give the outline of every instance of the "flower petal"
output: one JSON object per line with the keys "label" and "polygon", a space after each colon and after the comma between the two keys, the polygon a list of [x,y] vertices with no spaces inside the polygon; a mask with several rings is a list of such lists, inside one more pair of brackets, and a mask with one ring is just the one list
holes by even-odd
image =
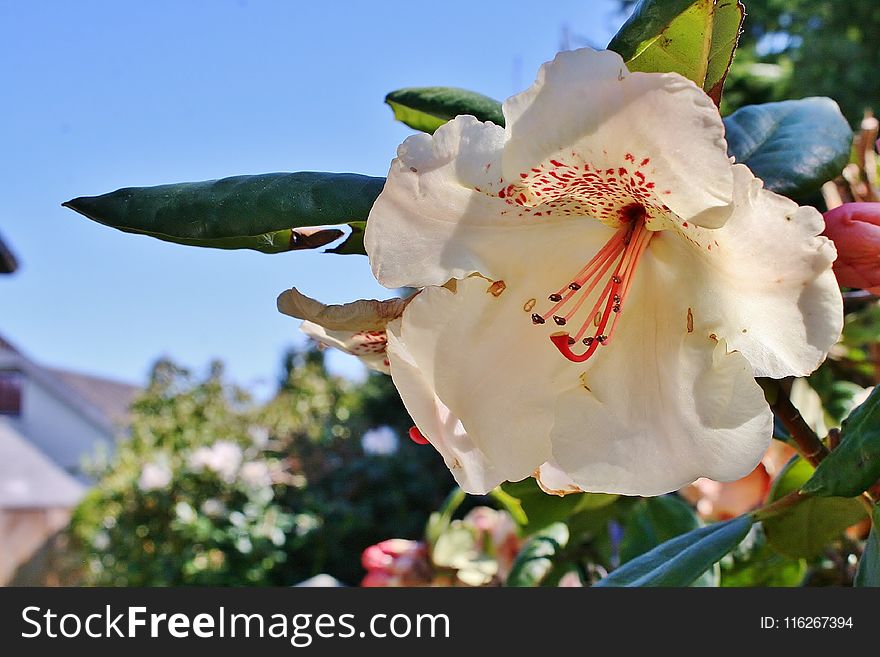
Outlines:
{"label": "flower petal", "polygon": [[302,294],[295,287],[281,293],[277,299],[277,308],[282,313],[296,318],[310,321],[332,331],[364,331],[381,330],[391,320],[400,316],[409,299],[394,298],[382,301],[372,300],[360,300],[340,305],[328,305]]}
{"label": "flower petal", "polygon": [[656,495],[675,490],[703,476],[722,481],[739,479],[754,469],[771,439],[772,416],[747,360],[738,352],[728,352],[725,342],[692,330],[687,296],[679,285],[681,270],[653,256],[654,241],[649,245],[613,338],[588,361],[577,385],[570,385],[557,399],[552,437],[553,461],[584,491],[637,495]]}
{"label": "flower petal", "polygon": [[[570,364],[558,355],[547,337],[533,326],[522,306],[523,288],[514,284],[497,297],[490,293],[492,284],[479,276],[457,281],[455,292],[445,288],[426,288],[405,310],[400,327],[389,325],[389,334],[392,375],[405,403],[425,436],[434,443],[431,430],[417,414],[420,406],[431,405],[430,391],[460,421],[470,440],[496,470],[495,481],[518,480],[530,475],[550,457],[549,433],[553,422],[554,400],[559,391],[558,384],[569,381],[563,374],[570,371]],[[425,382],[421,389],[400,377],[401,344],[409,356],[408,366],[421,372]]]}
{"label": "flower petal", "polygon": [[627,169],[629,175],[637,165],[644,163],[643,171],[652,181],[654,190],[663,203],[681,218],[701,226],[718,227],[729,217],[732,192],[732,180],[723,123],[711,98],[691,81],[675,73],[629,73],[621,57],[612,51],[596,51],[586,48],[559,53],[554,60],[543,65],[534,84],[526,91],[510,98],[503,105],[508,139],[503,160],[504,177],[513,180],[538,163],[571,156],[582,160],[598,170]]}
{"label": "flower petal", "polygon": [[335,348],[359,358],[367,368],[386,374],[390,374],[390,366],[386,351],[387,339],[385,331],[331,331],[318,324],[305,320],[300,326],[300,330],[323,346]]}
{"label": "flower petal", "polygon": [[436,396],[430,383],[418,367],[400,337],[400,319],[390,325],[388,331],[388,354],[393,363],[392,378],[398,390],[406,392],[402,395],[406,408],[421,432],[442,456],[459,486],[470,494],[485,494],[504,480],[484,454],[468,436],[461,423]]}
{"label": "flower petal", "polygon": [[385,188],[372,207],[364,238],[373,273],[381,284],[387,287],[442,285],[451,278],[463,279],[475,272],[494,280],[510,277],[512,261],[519,267],[527,260],[532,244],[551,227],[564,226],[568,234],[596,231],[602,235],[608,229],[597,222],[567,216],[532,218],[494,194],[499,185],[504,129],[490,123],[482,123],[470,116],[460,116],[438,128],[434,135],[418,134],[410,137],[398,148],[398,157],[392,162]]}
{"label": "flower petal", "polygon": [[735,165],[735,210],[728,222],[720,229],[681,228],[686,239],[679,239],[670,231],[659,236],[650,244],[654,257],[683,271],[675,287],[686,287],[690,296],[695,330],[704,335],[713,334],[726,340],[731,348],[741,352],[753,366],[755,375],[777,378],[806,375],[816,369],[840,335],[843,321],[842,298],[831,267],[836,255],[833,243],[825,237],[817,237],[824,227],[822,215],[812,207],[800,207],[791,200],[764,189],[762,183],[743,165]]}

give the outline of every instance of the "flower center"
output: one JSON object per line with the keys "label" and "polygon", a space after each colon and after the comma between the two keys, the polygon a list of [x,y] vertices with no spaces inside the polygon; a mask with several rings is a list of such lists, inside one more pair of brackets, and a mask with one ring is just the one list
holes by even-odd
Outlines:
{"label": "flower center", "polygon": [[[564,286],[547,297],[554,305],[543,314],[535,313],[530,316],[534,324],[543,325],[551,318],[559,326],[565,326],[577,317],[581,320],[580,329],[572,336],[568,331],[551,334],[550,339],[563,355],[573,362],[583,362],[590,358],[599,347],[609,344],[618,322],[638,264],[655,232],[646,228],[647,211],[642,204],[634,202],[620,209],[621,226],[588,263]],[[582,354],[575,354],[571,347],[580,341],[588,348]],[[588,308],[585,314],[581,308]]]}

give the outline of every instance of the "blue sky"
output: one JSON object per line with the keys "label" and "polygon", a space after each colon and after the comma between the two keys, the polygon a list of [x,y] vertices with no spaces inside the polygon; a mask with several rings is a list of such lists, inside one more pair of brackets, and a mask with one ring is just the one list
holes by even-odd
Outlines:
{"label": "blue sky", "polygon": [[[386,92],[403,86],[444,85],[465,87],[502,99],[530,85],[540,64],[566,44],[604,46],[622,21],[615,0],[536,2],[309,2],[256,0],[122,1],[0,1],[0,84],[5,92],[0,112],[1,234],[22,262],[18,274],[0,278],[0,332],[41,363],[142,383],[151,363],[163,354],[198,370],[214,358],[224,359],[234,380],[260,391],[276,380],[283,348],[304,342],[293,320],[276,313],[275,297],[293,284],[326,303],[388,295],[371,277],[366,258],[306,252],[275,255],[194,249],[118,232],[86,220],[59,205],[72,197],[105,193],[124,186],[149,185],[273,171],[324,170],[384,175],[398,145],[411,131],[394,121],[383,99]],[[360,366],[341,354],[330,361],[336,370],[356,377]]]}

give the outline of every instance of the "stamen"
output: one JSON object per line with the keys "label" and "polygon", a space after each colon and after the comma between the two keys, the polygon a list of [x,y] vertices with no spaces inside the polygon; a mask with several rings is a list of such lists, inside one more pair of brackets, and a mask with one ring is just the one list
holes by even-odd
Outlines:
{"label": "stamen", "polygon": [[[597,288],[602,280],[606,281],[596,297],[592,307],[576,334],[572,336],[565,332],[555,333],[549,337],[553,343],[565,357],[574,362],[584,362],[595,353],[599,346],[605,346],[609,344],[613,335],[634,276],[636,268],[654,233],[645,227],[644,216],[634,209],[631,216],[635,220],[621,228],[581,271],[569,287],[570,292],[562,296],[561,291],[550,296],[551,301],[559,297],[554,307],[543,315],[533,315],[533,322],[542,323],[552,316],[557,325],[564,326],[579,310]],[[574,354],[570,347],[580,340],[588,349],[582,354]],[[564,316],[556,313],[570,301],[580,291],[579,297]],[[594,335],[585,337],[589,327]],[[611,276],[605,279],[606,273],[612,271]],[[578,285],[576,290],[571,285]]]}

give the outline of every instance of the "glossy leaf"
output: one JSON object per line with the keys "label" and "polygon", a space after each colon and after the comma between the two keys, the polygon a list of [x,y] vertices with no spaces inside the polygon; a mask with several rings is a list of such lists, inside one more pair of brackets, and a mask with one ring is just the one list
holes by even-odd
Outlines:
{"label": "glossy leaf", "polygon": [[420,87],[400,89],[387,94],[385,101],[393,110],[395,119],[417,130],[432,133],[439,127],[456,116],[464,114],[472,115],[482,121],[490,121],[499,125],[505,125],[500,102],[478,93],[462,89],[449,87]]}
{"label": "glossy leaf", "polygon": [[742,4],[734,0],[641,0],[607,47],[623,57],[630,71],[655,72],[676,72],[693,81],[702,88],[719,104],[723,85],[737,44],[744,15]]}
{"label": "glossy leaf", "polygon": [[813,475],[803,487],[804,492],[819,496],[839,496],[852,497],[860,494],[880,479],[880,387],[876,387],[866,401],[858,407],[844,420],[841,432],[842,439],[840,445],[835,449],[821,462]]}
{"label": "glossy leaf", "polygon": [[[76,198],[63,205],[89,218],[122,231],[146,235],[181,244],[229,249],[244,248],[270,253],[313,247],[301,238],[305,233],[303,227],[328,226],[365,221],[374,202],[384,185],[384,179],[353,174],[301,172],[239,176],[217,180],[146,187],[121,189],[101,196]],[[311,243],[315,246],[323,246],[342,234],[336,231],[323,233]],[[353,246],[337,252],[349,253],[358,252],[356,240]]]}
{"label": "glossy leaf", "polygon": [[854,581],[855,586],[864,587],[880,587],[880,506],[874,504],[873,511],[873,525],[865,545]]}
{"label": "glossy leaf", "polygon": [[[769,543],[777,552],[791,558],[809,558],[817,555],[849,526],[861,520],[866,512],[857,499],[841,497],[811,497],[793,506],[784,513],[764,520],[763,527]],[[789,462],[775,480],[768,499],[772,502],[802,488],[813,473],[813,466],[797,456]]]}
{"label": "glossy leaf", "polygon": [[548,494],[541,490],[533,478],[528,478],[518,482],[509,482],[502,484],[501,489],[513,498],[518,499],[527,520],[526,525],[528,533],[536,531],[552,523],[564,520],[576,513],[605,506],[615,501],[618,496],[594,493],[582,493],[566,495],[562,497]]}
{"label": "glossy leaf", "polygon": [[807,562],[802,559],[791,559],[779,554],[769,547],[761,523],[756,523],[747,536],[728,558],[721,560],[721,587],[791,587],[799,585],[803,580],[807,570]]}
{"label": "glossy leaf", "polygon": [[852,139],[851,129],[834,101],[823,96],[742,107],[724,119],[729,154],[748,166],[756,176],[763,180],[766,188],[778,193],[796,198],[802,197],[818,189],[822,184],[838,175],[848,161]]}
{"label": "glossy leaf", "polygon": [[696,529],[665,542],[614,570],[609,576],[599,582],[594,586],[618,587],[659,586],[689,586],[726,554],[735,548],[746,535],[754,521],[749,514],[723,522],[717,523]]}
{"label": "glossy leaf", "polygon": [[555,523],[548,526],[528,539],[518,554],[507,579],[505,585],[511,587],[526,587],[539,586],[550,575],[569,539],[569,528],[563,523]]}
{"label": "glossy leaf", "polygon": [[[620,547],[620,563],[623,564],[645,553],[666,541],[699,527],[701,523],[690,506],[675,495],[662,496],[642,499],[637,502],[627,518]],[[700,576],[694,584],[701,586],[716,586],[718,581],[718,572],[713,566]]]}

